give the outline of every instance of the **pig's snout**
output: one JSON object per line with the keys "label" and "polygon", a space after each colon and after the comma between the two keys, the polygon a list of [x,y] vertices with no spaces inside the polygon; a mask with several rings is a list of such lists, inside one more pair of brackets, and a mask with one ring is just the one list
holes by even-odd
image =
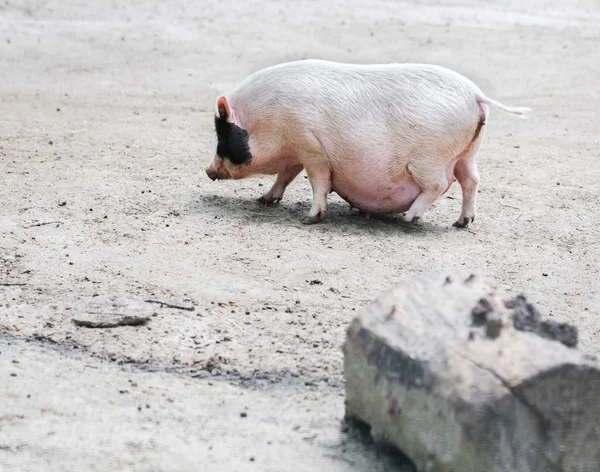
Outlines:
{"label": "pig's snout", "polygon": [[232,177],[227,167],[221,158],[216,157],[205,170],[206,174],[212,181],[219,180],[224,180],[231,179]]}
{"label": "pig's snout", "polygon": [[218,178],[218,174],[216,170],[212,167],[209,167],[205,169],[207,176],[213,181],[214,181]]}

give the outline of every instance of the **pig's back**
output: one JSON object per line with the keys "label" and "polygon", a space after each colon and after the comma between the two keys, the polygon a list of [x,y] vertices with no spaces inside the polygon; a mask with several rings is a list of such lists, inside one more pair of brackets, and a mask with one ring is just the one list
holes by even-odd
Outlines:
{"label": "pig's back", "polygon": [[338,113],[341,109],[380,115],[382,111],[392,113],[398,110],[420,112],[435,107],[437,111],[458,106],[482,96],[482,92],[469,80],[457,73],[439,66],[420,64],[355,65],[316,60],[307,60],[277,65],[261,70],[251,75],[229,94],[228,98],[251,109],[262,110],[270,108],[325,112],[329,110]]}

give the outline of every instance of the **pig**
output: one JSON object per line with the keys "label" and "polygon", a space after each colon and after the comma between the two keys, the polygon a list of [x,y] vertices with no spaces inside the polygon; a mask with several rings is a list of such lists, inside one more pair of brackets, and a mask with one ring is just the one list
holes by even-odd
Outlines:
{"label": "pig", "polygon": [[525,107],[509,107],[489,98],[471,81],[458,73],[441,66],[409,63],[402,64],[358,65],[318,60],[304,60],[276,65],[254,72],[230,92],[219,97],[216,102],[215,129],[217,137],[216,153],[206,172],[211,180],[239,179],[258,174],[277,175],[274,185],[258,201],[265,205],[280,202],[287,186],[305,169],[312,190],[312,207],[302,222],[308,224],[318,223],[326,214],[328,193],[335,192],[352,206],[368,214],[401,214],[405,223],[417,222],[456,180],[462,188],[462,210],[454,226],[464,228],[475,220],[477,191],[480,178],[476,164],[476,157],[485,136],[489,104],[509,113],[523,116],[530,109]]}

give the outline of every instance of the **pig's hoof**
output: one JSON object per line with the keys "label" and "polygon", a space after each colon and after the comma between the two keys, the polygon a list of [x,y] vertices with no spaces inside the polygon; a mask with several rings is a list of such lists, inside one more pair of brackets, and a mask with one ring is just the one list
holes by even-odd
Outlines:
{"label": "pig's hoof", "polygon": [[413,224],[417,223],[420,219],[422,217],[414,215],[416,216],[412,216],[406,214],[406,213],[402,213],[401,216],[403,222],[409,224]]}
{"label": "pig's hoof", "polygon": [[264,196],[262,196],[256,200],[261,205],[265,206],[279,203],[281,200],[281,198],[277,198],[273,197],[267,198]]}
{"label": "pig's hoof", "polygon": [[310,215],[306,217],[302,220],[302,223],[308,225],[319,223],[323,218],[324,216],[324,212],[319,212],[317,215],[311,216]]}
{"label": "pig's hoof", "polygon": [[469,218],[465,218],[457,220],[453,225],[455,227],[460,228],[464,228],[468,227],[470,223],[472,223],[475,219],[475,217],[467,217]]}

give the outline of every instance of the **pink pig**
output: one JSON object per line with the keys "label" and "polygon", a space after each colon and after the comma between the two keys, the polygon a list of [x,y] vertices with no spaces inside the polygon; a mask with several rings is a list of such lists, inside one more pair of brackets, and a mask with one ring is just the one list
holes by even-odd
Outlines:
{"label": "pink pig", "polygon": [[476,198],[479,176],[476,165],[476,156],[484,138],[490,104],[508,112],[522,116],[529,108],[510,108],[486,97],[478,87],[460,74],[438,66],[417,64],[355,65],[314,60],[281,64],[258,71],[247,78],[231,92],[218,98],[215,122],[218,143],[215,157],[205,173],[212,179],[240,179],[253,174],[277,174],[275,185],[258,200],[265,204],[281,201],[286,188],[304,168],[312,188],[312,206],[303,223],[317,223],[326,214],[328,193],[335,192],[351,205],[369,214],[403,214],[404,221],[413,222],[421,218],[435,201],[457,180],[462,188],[462,211],[454,226],[465,227],[476,217]]}

